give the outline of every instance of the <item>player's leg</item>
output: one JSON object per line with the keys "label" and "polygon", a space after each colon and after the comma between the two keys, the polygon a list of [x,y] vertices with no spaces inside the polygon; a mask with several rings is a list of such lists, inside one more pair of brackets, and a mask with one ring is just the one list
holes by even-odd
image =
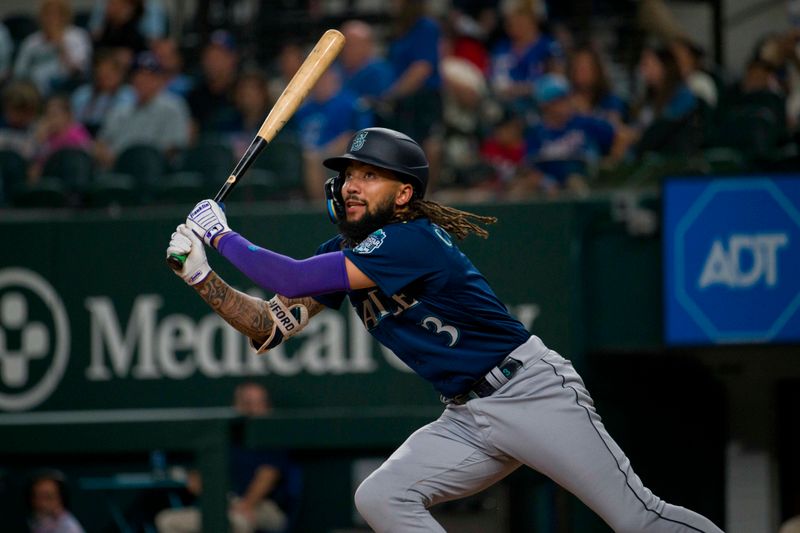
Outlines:
{"label": "player's leg", "polygon": [[490,440],[498,449],[543,473],[577,496],[600,516],[617,532],[722,532],[712,522],[693,511],[666,503],[646,488],[632,469],[629,460],[607,432],[580,377],[569,362],[553,351],[524,370],[491,397],[472,401],[466,404],[476,417],[484,417],[492,428]]}
{"label": "player's leg", "polygon": [[510,473],[519,466],[518,462],[506,456],[492,456],[485,450],[479,436],[484,432],[478,427],[470,427],[472,420],[459,420],[458,424],[446,412],[436,421],[416,431],[392,455],[389,459],[360,485],[355,494],[355,500],[358,511],[376,532],[444,532],[442,528],[433,518],[428,510],[434,504],[471,495],[489,486]]}

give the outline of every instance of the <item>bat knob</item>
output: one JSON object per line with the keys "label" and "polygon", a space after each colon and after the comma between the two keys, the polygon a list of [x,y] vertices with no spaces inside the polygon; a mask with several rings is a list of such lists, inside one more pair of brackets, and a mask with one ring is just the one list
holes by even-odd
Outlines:
{"label": "bat knob", "polygon": [[185,261],[187,257],[186,255],[171,254],[166,260],[168,265],[175,271],[179,271],[182,270]]}

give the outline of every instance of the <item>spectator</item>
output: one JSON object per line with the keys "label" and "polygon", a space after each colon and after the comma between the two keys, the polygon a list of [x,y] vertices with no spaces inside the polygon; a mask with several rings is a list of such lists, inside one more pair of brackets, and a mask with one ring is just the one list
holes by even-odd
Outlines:
{"label": "spectator", "polygon": [[386,61],[378,56],[376,51],[374,35],[370,25],[358,20],[352,20],[347,22],[342,26],[341,30],[346,40],[339,59],[342,70],[344,88],[362,98],[374,100],[384,93],[393,83],[393,73],[391,65]]}
{"label": "spectator", "polygon": [[518,175],[526,154],[526,148],[524,134],[525,126],[524,119],[508,108],[492,127],[491,132],[483,141],[480,148],[481,159],[491,167],[491,179],[481,186],[500,192],[506,188]]}
{"label": "spectator", "polygon": [[35,85],[27,81],[12,81],[4,89],[2,99],[2,116],[0,120],[0,149],[9,149],[17,152],[24,158],[29,159],[33,154],[34,147],[33,126],[39,114],[41,105],[41,97]]}
{"label": "spectator", "polygon": [[490,64],[488,51],[486,45],[487,29],[468,13],[463,11],[456,5],[448,15],[448,32],[451,36],[450,55],[466,60],[473,64],[484,74],[488,74]]}
{"label": "spectator", "polygon": [[81,85],[72,93],[71,104],[74,117],[86,127],[90,134],[96,135],[102,123],[112,109],[122,106],[130,106],[135,102],[136,96],[132,87],[125,83],[126,68],[121,58],[112,50],[100,50],[95,54],[91,82]]}
{"label": "spectator", "polygon": [[12,67],[13,47],[14,47],[12,38],[7,28],[4,24],[0,23],[0,84],[3,84],[10,75]]}
{"label": "spectator", "polygon": [[168,91],[181,97],[186,98],[193,87],[193,82],[190,76],[183,73],[183,58],[176,40],[171,38],[164,38],[155,40],[151,42],[151,49],[162,66],[168,79],[166,87]]}
{"label": "spectator", "polygon": [[526,137],[527,157],[533,170],[525,179],[514,185],[517,192],[544,192],[550,195],[564,189],[581,193],[587,189],[587,179],[591,176],[603,157],[620,158],[625,151],[624,138],[618,135],[611,123],[602,119],[580,114],[575,110],[566,79],[558,75],[545,75],[538,80],[535,96],[541,113],[541,122],[534,126]]}
{"label": "spectator", "polygon": [[84,533],[84,529],[69,510],[69,501],[65,478],[61,472],[54,470],[42,470],[34,474],[30,485],[29,502],[31,512],[30,521],[30,533]]}
{"label": "spectator", "polygon": [[75,120],[70,108],[69,97],[65,95],[52,95],[46,102],[43,114],[38,122],[34,131],[34,136],[37,146],[29,173],[30,177],[35,181],[40,175],[45,162],[51,155],[60,149],[67,148],[78,148],[88,150],[92,142],[91,136],[81,123]]}
{"label": "spectator", "polygon": [[228,128],[232,147],[237,158],[242,156],[262,125],[265,115],[265,110],[269,109],[271,100],[267,76],[262,70],[252,68],[243,71],[238,80],[235,91],[235,104],[238,112],[232,124]]}
{"label": "spectator", "polygon": [[710,107],[716,107],[718,99],[717,85],[711,75],[703,69],[704,50],[688,38],[676,38],[670,42],[670,48],[677,61],[680,72],[689,90],[700,100],[704,102]]}
{"label": "spectator", "polygon": [[348,141],[355,131],[372,125],[372,115],[359,106],[355,94],[343,88],[339,73],[333,68],[324,73],[313,89],[308,99],[296,113],[295,120],[303,148],[305,174],[304,178],[306,194],[309,199],[319,200],[324,198],[324,182],[326,178],[321,162],[325,158],[344,150]]}
{"label": "spectator", "polygon": [[[236,496],[230,500],[229,517],[231,528],[234,533],[251,533],[257,530],[264,533],[285,531],[293,503],[288,485],[294,481],[290,472],[292,466],[285,453],[272,451],[268,452],[249,450],[235,446],[230,450],[231,484]],[[244,417],[263,417],[270,415],[271,407],[268,393],[262,385],[252,382],[246,382],[236,387],[234,394],[233,408]],[[201,513],[195,506],[161,511],[156,517],[156,523],[159,533],[201,533]],[[187,487],[194,495],[201,495],[202,481],[196,471],[189,474]]]}
{"label": "spectator", "polygon": [[138,29],[144,10],[143,0],[108,0],[105,6],[105,13],[102,24],[94,34],[94,46],[96,50],[107,48],[118,50],[125,61],[126,65],[130,65],[134,57],[139,53],[147,49],[147,44],[145,39]]}
{"label": "spectator", "polygon": [[135,105],[121,106],[113,109],[106,118],[98,134],[98,141],[95,146],[95,156],[100,166],[110,167],[118,154],[128,147],[138,144],[152,145],[160,148],[168,158],[177,150],[187,146],[189,139],[189,121],[188,110],[183,100],[165,90],[166,77],[160,64],[151,52],[143,52],[137,56],[132,75],[132,85],[136,94]]}
{"label": "spectator", "polygon": [[[148,41],[164,38],[167,34],[167,28],[168,22],[166,9],[164,4],[164,0],[144,0],[143,13],[139,20],[138,28],[138,32]],[[96,36],[100,34],[106,17],[107,4],[110,0],[94,0],[88,26],[92,34]]]}
{"label": "spectator", "polygon": [[531,3],[519,0],[507,3],[503,11],[503,20],[507,37],[499,42],[491,51],[490,83],[495,95],[503,102],[512,104],[520,112],[527,112],[531,106],[531,97],[536,79],[547,72],[561,70],[562,51],[558,43],[548,35],[540,32],[538,15]]}
{"label": "spectator", "polygon": [[780,85],[776,77],[775,68],[772,64],[762,59],[755,57],[748,62],[743,76],[738,85],[734,86],[734,102],[739,98],[745,95],[760,93],[770,93],[778,95],[784,95]]}
{"label": "spectator", "polygon": [[479,154],[480,136],[483,132],[483,120],[488,101],[488,86],[483,72],[469,60],[452,55],[448,51],[441,61],[441,71],[443,82],[443,113],[444,135],[443,151],[444,169],[453,174],[451,181],[462,182],[466,174],[471,174],[471,169],[480,162]]}
{"label": "spectator", "polygon": [[399,0],[395,3],[394,24],[394,34],[389,46],[388,59],[394,70],[395,82],[381,97],[392,110],[391,115],[383,120],[388,127],[403,131],[421,144],[429,160],[430,166],[429,190],[434,188],[438,176],[441,159],[441,131],[442,105],[441,94],[442,82],[439,70],[441,33],[437,21],[425,15],[425,3],[421,0]]}
{"label": "spectator", "polygon": [[642,129],[646,128],[656,119],[678,120],[685,117],[696,108],[696,99],[683,80],[675,56],[668,48],[660,47],[647,47],[642,52],[638,68],[644,84],[644,94],[636,106],[636,123]]}
{"label": "spectator", "polygon": [[610,80],[602,58],[595,48],[585,45],[574,49],[569,56],[567,72],[568,80],[572,88],[572,96],[575,109],[583,114],[594,115],[609,121],[616,125],[622,125],[627,115],[626,103],[612,91]]}
{"label": "spectator", "polygon": [[306,56],[304,47],[299,42],[289,41],[282,44],[279,51],[275,67],[276,73],[270,80],[269,86],[272,99],[276,100],[286,87],[304,61]]}
{"label": "spectator", "polygon": [[766,35],[756,46],[755,57],[766,64],[770,65],[772,73],[771,78],[772,90],[786,96],[786,113],[790,128],[794,130],[797,126],[800,115],[800,48],[798,44],[800,40],[800,29],[794,28],[786,32]]}
{"label": "spectator", "polygon": [[88,74],[91,59],[92,47],[90,38],[86,31],[71,24],[72,12],[68,0],[41,0],[38,17],[41,29],[25,38],[20,45],[14,68],[13,77],[20,79],[28,79],[34,82],[41,93],[46,95],[55,90],[68,89]]}
{"label": "spectator", "polygon": [[766,156],[775,148],[789,139],[789,129],[786,116],[787,100],[780,83],[776,79],[774,64],[755,57],[748,63],[745,73],[740,82],[730,89],[726,95],[726,112],[720,119],[716,143],[733,148],[756,158]]}
{"label": "spectator", "polygon": [[223,30],[217,30],[212,33],[208,43],[204,48],[202,54],[202,76],[188,95],[187,99],[193,120],[193,133],[218,133],[224,128],[224,124],[229,124],[236,113],[233,97],[234,88],[237,81],[239,57],[235,41],[231,34]]}

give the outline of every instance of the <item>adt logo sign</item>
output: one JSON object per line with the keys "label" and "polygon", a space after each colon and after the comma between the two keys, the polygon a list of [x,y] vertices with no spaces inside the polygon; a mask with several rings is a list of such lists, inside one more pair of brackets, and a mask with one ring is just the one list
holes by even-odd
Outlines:
{"label": "adt logo sign", "polygon": [[761,179],[734,178],[712,180],[672,180],[666,184],[664,197],[665,295],[666,339],[668,343],[681,344],[792,341],[800,340],[800,208],[800,179],[787,178]]}
{"label": "adt logo sign", "polygon": [[15,411],[31,409],[47,399],[58,385],[65,371],[69,357],[70,335],[68,317],[62,302],[50,284],[39,275],[27,269],[11,268],[0,270],[0,411]]}

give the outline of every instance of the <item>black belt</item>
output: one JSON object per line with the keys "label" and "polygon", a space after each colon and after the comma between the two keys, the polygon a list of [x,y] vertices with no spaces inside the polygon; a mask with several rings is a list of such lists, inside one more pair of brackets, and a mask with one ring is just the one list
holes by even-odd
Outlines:
{"label": "black belt", "polygon": [[510,380],[519,370],[523,368],[523,363],[517,360],[508,355],[503,361],[478,381],[467,391],[451,398],[441,397],[441,401],[446,404],[451,404],[462,405],[473,399],[491,396],[495,391]]}

